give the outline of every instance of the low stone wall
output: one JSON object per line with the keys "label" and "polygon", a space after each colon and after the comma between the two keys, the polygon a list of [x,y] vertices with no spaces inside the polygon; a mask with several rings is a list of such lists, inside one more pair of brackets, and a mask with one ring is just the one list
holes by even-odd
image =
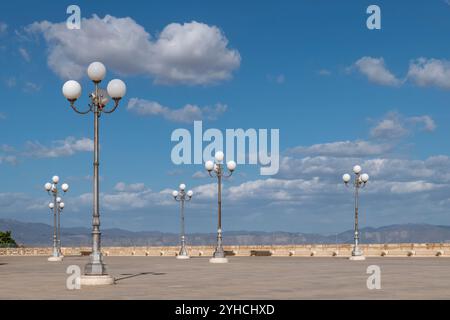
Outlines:
{"label": "low stone wall", "polygon": [[[270,252],[272,256],[285,257],[327,257],[338,256],[347,257],[351,255],[352,245],[348,244],[339,245],[331,244],[312,244],[310,245],[287,245],[273,246],[269,245],[259,246],[225,246],[225,250],[231,254],[237,256],[251,256],[251,251],[263,251]],[[382,256],[395,257],[428,257],[445,256],[450,257],[450,243],[440,244],[408,243],[410,244],[371,244],[361,245],[364,255],[370,257]],[[177,256],[180,247],[172,246],[170,247],[105,247],[101,249],[105,256]],[[53,248],[47,247],[45,248],[0,248],[0,256],[50,256]],[[188,248],[190,256],[212,256],[214,250],[214,246],[193,246]],[[91,247],[68,247],[62,249],[64,256],[79,256],[90,253]]]}

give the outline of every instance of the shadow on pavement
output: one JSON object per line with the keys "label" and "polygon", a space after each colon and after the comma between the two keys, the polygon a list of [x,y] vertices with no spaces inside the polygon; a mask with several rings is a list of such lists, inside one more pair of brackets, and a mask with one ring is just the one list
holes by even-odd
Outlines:
{"label": "shadow on pavement", "polygon": [[130,274],[122,274],[120,275],[125,277],[117,278],[115,280],[116,282],[131,278],[138,277],[138,276],[151,275],[165,275],[166,273],[147,272],[146,272],[142,272],[144,273]]}

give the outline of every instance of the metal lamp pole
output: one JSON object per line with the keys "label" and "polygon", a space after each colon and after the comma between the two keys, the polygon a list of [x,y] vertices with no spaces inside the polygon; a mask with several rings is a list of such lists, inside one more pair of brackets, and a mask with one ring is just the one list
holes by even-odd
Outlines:
{"label": "metal lamp pole", "polygon": [[[106,91],[99,86],[106,74],[106,68],[101,62],[92,62],[87,69],[88,76],[94,82],[94,91],[89,95],[90,101],[88,110],[80,111],[75,107],[75,101],[81,96],[81,87],[78,82],[71,80],[66,82],[63,87],[63,93],[70,103],[71,108],[78,114],[86,114],[92,112],[94,116],[94,150],[93,173],[93,208],[92,231],[92,252],[90,256],[90,261],[85,267],[85,277],[82,277],[81,282],[85,285],[93,285],[110,284],[114,283],[114,279],[107,274],[106,266],[103,262],[101,250],[101,240],[99,202],[99,120],[102,113],[108,114],[113,113],[117,108],[120,101],[126,93],[126,85],[122,80],[116,79],[110,81]],[[114,105],[110,110],[105,109],[111,97],[114,101]]]}
{"label": "metal lamp pole", "polygon": [[186,247],[185,234],[185,222],[184,209],[185,201],[189,201],[191,200],[193,195],[193,191],[190,190],[186,192],[185,189],[186,189],[186,185],[184,184],[180,184],[179,189],[179,191],[173,191],[173,193],[172,194],[175,200],[180,202],[181,204],[181,247],[178,257],[177,255],[177,259],[188,259],[190,258],[187,251]]}
{"label": "metal lamp pole", "polygon": [[[359,246],[359,223],[358,219],[359,215],[359,189],[365,187],[369,179],[369,175],[365,173],[361,174],[361,166],[357,165],[353,167],[353,173],[355,174],[355,178],[353,184],[355,189],[354,198],[355,215],[354,218],[354,244],[352,252],[351,260],[365,260],[363,253]],[[346,186],[350,183],[351,177],[348,173],[343,175],[343,180]]]}
{"label": "metal lamp pole", "polygon": [[64,256],[62,255],[61,246],[61,228],[60,224],[61,214],[65,206],[65,205],[64,201],[63,203],[61,197],[57,197],[56,199],[58,210],[57,209],[58,217],[58,228],[57,226],[58,232],[58,236],[57,234],[58,240],[58,248],[60,256]]}
{"label": "metal lamp pole", "polygon": [[217,178],[218,184],[218,220],[217,241],[217,245],[213,257],[210,261],[212,263],[226,263],[229,261],[225,256],[225,252],[223,248],[222,227],[222,178],[227,178],[231,176],[236,168],[236,163],[233,161],[229,161],[227,164],[228,173],[224,171],[223,164],[224,154],[221,150],[215,153],[215,162],[212,161],[208,161],[205,163],[205,167],[211,177]]}
{"label": "metal lamp pole", "polygon": [[[59,206],[61,202],[59,195],[58,182],[59,184],[59,177],[55,175],[52,178],[52,183],[46,183],[44,187],[48,194],[52,196],[53,200],[49,205],[49,207],[53,212],[54,220],[54,224],[53,245],[52,256],[48,258],[48,261],[62,261],[63,257],[61,252],[60,243],[60,238],[59,240],[60,233],[59,229],[60,227],[60,220],[59,216],[60,212]],[[65,183],[61,185],[61,188],[64,193],[68,191],[69,187],[68,184]]]}

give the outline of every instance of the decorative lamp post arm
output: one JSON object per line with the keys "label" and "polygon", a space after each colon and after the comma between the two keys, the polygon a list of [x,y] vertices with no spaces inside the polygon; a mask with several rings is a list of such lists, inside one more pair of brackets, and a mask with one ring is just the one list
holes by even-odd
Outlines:
{"label": "decorative lamp post arm", "polygon": [[103,113],[110,114],[114,112],[117,108],[119,105],[119,103],[120,99],[114,99],[114,106],[111,110],[107,110],[103,109],[102,110]]}
{"label": "decorative lamp post arm", "polygon": [[70,105],[73,110],[77,113],[82,115],[87,114],[91,112],[92,112],[92,107],[93,106],[89,105],[89,109],[85,111],[82,111],[78,110],[74,104],[75,101],[70,101]]}

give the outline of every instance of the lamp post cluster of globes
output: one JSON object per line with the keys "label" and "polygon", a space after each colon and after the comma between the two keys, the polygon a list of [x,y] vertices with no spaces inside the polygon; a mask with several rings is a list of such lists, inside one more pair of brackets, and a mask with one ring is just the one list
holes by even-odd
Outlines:
{"label": "lamp post cluster of globes", "polygon": [[[228,259],[226,258],[223,246],[222,229],[222,179],[229,177],[232,175],[236,168],[236,163],[232,161],[227,162],[225,170],[223,162],[225,154],[222,151],[215,152],[214,161],[207,161],[205,164],[205,168],[210,176],[217,179],[218,193],[218,216],[217,239],[217,244],[213,256],[209,261],[212,263],[227,263]],[[181,202],[181,248],[179,253],[177,256],[178,259],[189,259],[189,255],[186,248],[184,208],[185,201],[191,201],[194,192],[190,190],[186,192],[186,184],[180,184],[178,192],[177,190],[173,191],[172,195],[176,201]]]}
{"label": "lamp post cluster of globes", "polygon": [[[53,244],[52,256],[48,258],[48,261],[62,261],[63,257],[61,249],[60,226],[60,217],[61,213],[65,206],[65,204],[60,196],[60,191],[58,185],[60,178],[56,175],[52,177],[52,182],[47,182],[44,187],[48,194],[52,197],[52,201],[48,205],[49,209],[53,212],[54,221],[54,225]],[[65,193],[68,191],[69,187],[68,183],[62,183],[61,188],[62,192]]]}
{"label": "lamp post cluster of globes", "polygon": [[[121,79],[114,79],[109,82],[105,90],[101,85],[106,75],[106,67],[100,62],[93,62],[88,66],[87,73],[94,85],[93,91],[89,93],[89,101],[86,109],[81,110],[74,104],[81,97],[82,89],[81,85],[75,80],[69,80],[62,86],[62,93],[69,102],[70,107],[77,113],[82,115],[92,113],[94,117],[94,141],[93,164],[93,202],[92,225],[92,252],[89,260],[84,269],[84,274],[81,278],[81,284],[90,285],[113,284],[114,280],[108,273],[102,258],[101,247],[99,192],[99,121],[102,114],[111,114],[117,109],[120,101],[126,93],[126,85]],[[222,179],[230,177],[236,169],[236,162],[230,161],[223,165],[224,155],[222,151],[217,151],[213,161],[205,162],[205,168],[210,176],[217,179],[218,209],[217,243],[211,263],[228,263],[223,246],[222,229]],[[62,261],[59,221],[61,212],[64,208],[64,203],[59,195],[58,189],[59,177],[54,175],[52,182],[45,185],[45,189],[53,198],[53,202],[49,204],[49,208],[53,210],[54,220],[53,252],[50,261]],[[369,178],[367,174],[361,174],[361,167],[356,165],[353,169],[355,176],[354,184],[355,190],[355,242],[351,257],[362,258],[362,253],[359,247],[358,214],[358,190],[366,184]],[[192,190],[185,192],[186,185],[182,184],[178,191],[173,191],[173,197],[181,203],[181,246],[179,258],[184,260],[188,256],[184,231],[184,207],[185,201],[191,201],[193,194]],[[350,182],[351,176],[346,174],[342,177],[346,185]],[[67,192],[69,186],[62,183],[61,188],[63,192]],[[110,108],[106,108],[112,99],[114,105]]]}

